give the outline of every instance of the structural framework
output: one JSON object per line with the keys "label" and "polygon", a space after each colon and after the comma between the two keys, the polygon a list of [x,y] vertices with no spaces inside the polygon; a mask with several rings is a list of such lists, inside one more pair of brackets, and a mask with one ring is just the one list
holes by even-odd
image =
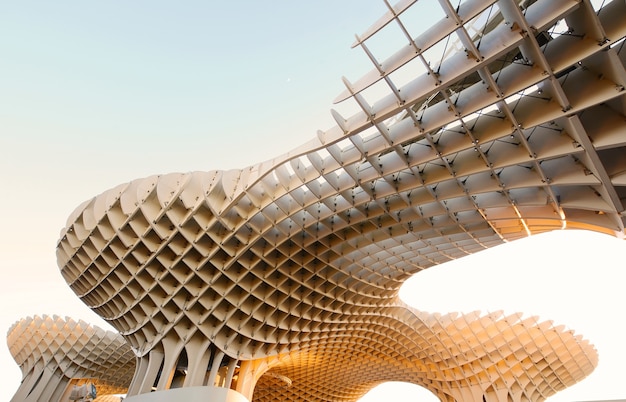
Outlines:
{"label": "structural framework", "polygon": [[[139,357],[128,400],[143,401],[234,388],[245,401],[296,400],[354,401],[379,382],[390,380],[408,381],[424,386],[445,401],[539,401],[585,377],[597,363],[594,347],[565,329],[518,316],[433,315],[407,308],[397,297],[402,281],[420,270],[512,240],[555,229],[576,228],[624,235],[626,188],[625,50],[626,2],[608,1],[596,11],[588,0],[467,0],[457,4],[439,0],[440,19],[420,33],[411,18],[434,3],[405,0],[393,6],[353,46],[362,48],[373,62],[373,70],[353,83],[344,78],[346,89],[335,101],[354,102],[358,111],[347,118],[332,110],[336,125],[288,154],[239,170],[170,174],[139,179],[113,188],[79,206],[68,220],[56,252],[63,277],[82,300],[122,333]],[[392,28],[405,43],[397,52],[379,60],[371,44]]]}
{"label": "structural framework", "polygon": [[94,384],[99,395],[126,393],[135,369],[135,356],[131,349],[119,334],[92,326],[84,322],[56,316],[43,316],[26,317],[14,324],[8,331],[7,342],[10,352],[22,371],[22,382],[11,402],[45,402],[68,401],[73,386],[88,383]]}

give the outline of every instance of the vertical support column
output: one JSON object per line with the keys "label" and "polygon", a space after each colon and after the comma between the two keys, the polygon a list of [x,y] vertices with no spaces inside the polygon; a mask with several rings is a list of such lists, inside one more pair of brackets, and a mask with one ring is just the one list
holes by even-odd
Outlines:
{"label": "vertical support column", "polygon": [[35,375],[35,373],[40,373],[40,371],[36,366],[24,377],[17,391],[11,400],[11,402],[16,402],[25,400],[25,399],[29,392],[33,387],[36,383],[36,382],[40,375]]}
{"label": "vertical support column", "polygon": [[226,388],[230,388],[234,374],[238,361],[237,359],[231,359],[228,366],[228,370],[225,377],[224,386]]}
{"label": "vertical support column", "polygon": [[64,389],[69,381],[69,379],[62,374],[59,370],[53,370],[47,369],[48,377],[46,382],[44,382],[44,377],[40,383],[44,385],[44,386],[41,392],[38,396],[38,400],[45,401],[50,401],[54,400],[53,397],[58,388]]}
{"label": "vertical support column", "polygon": [[63,397],[66,393],[69,397],[69,393],[71,392],[72,387],[71,383],[68,378],[64,378],[64,381],[62,381],[58,384],[51,397],[49,400],[52,401],[56,401],[63,402],[68,399],[63,399]]}
{"label": "vertical support column", "polygon": [[209,377],[206,385],[211,386],[217,386],[216,381],[219,368],[224,357],[224,352],[220,351],[219,351],[213,360],[213,361]]}
{"label": "vertical support column", "polygon": [[185,344],[177,337],[166,337],[161,341],[164,351],[164,361],[163,366],[157,387],[158,391],[169,389],[172,380],[174,375],[180,354]]}
{"label": "vertical support column", "polygon": [[242,361],[240,369],[237,384],[235,390],[251,401],[254,393],[254,389],[258,380],[267,370],[267,363],[265,362],[260,363],[257,361]]}
{"label": "vertical support column", "polygon": [[147,355],[136,358],[136,365],[135,372],[127,393],[128,396],[133,396],[139,394],[140,389],[144,378],[146,375],[149,363],[149,356]]}
{"label": "vertical support column", "polygon": [[28,393],[24,399],[24,401],[38,401],[40,396],[44,391],[48,382],[52,379],[52,372],[48,368],[44,367],[41,375],[36,383],[33,388],[27,391]]}
{"label": "vertical support column", "polygon": [[68,401],[74,386],[78,385],[78,380],[76,379],[71,379],[67,384],[64,389],[62,395],[58,397],[55,396],[53,400],[59,401],[60,402],[64,402]]}
{"label": "vertical support column", "polygon": [[148,364],[145,375],[141,384],[139,388],[138,393],[139,394],[150,392],[157,378],[158,373],[160,369],[164,359],[164,355],[161,351],[152,349],[148,355]]}
{"label": "vertical support column", "polygon": [[183,387],[202,386],[204,381],[212,353],[210,349],[211,342],[207,339],[192,338],[186,346],[188,361],[188,373],[184,382]]}

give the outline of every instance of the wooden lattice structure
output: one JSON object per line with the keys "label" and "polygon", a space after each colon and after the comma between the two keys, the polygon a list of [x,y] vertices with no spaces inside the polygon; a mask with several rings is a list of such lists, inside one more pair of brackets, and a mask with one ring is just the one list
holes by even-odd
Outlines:
{"label": "wooden lattice structure", "polygon": [[[421,33],[403,17],[425,2],[403,0],[356,40],[375,64],[371,72],[347,86],[336,102],[355,101],[361,111],[346,117],[332,111],[337,124],[288,154],[238,170],[157,175],[123,184],[85,202],[69,218],[56,251],[63,276],[80,299],[117,328],[141,357],[128,395],[196,386],[229,387],[256,401],[285,400],[355,401],[375,384],[393,379],[423,385],[445,401],[465,400],[539,401],[587,376],[598,361],[592,345],[562,327],[519,316],[435,315],[410,309],[397,298],[403,281],[417,271],[509,241],[547,231],[574,228],[624,235],[626,188],[626,141],[625,68],[626,4],[622,1],[607,2],[597,11],[588,1],[570,0],[467,0],[457,5],[440,0],[443,17]],[[407,45],[380,62],[366,44],[390,25],[400,28]],[[396,74],[415,72],[405,84],[396,83]],[[383,91],[373,100],[367,98],[373,88]]]}
{"label": "wooden lattice structure", "polygon": [[76,321],[69,318],[42,315],[24,318],[15,323],[8,331],[7,340],[9,350],[22,372],[22,381],[11,402],[46,402],[67,401],[73,386],[89,383],[94,384],[99,395],[126,393],[135,369],[135,355],[120,335],[88,324],[81,320]]}

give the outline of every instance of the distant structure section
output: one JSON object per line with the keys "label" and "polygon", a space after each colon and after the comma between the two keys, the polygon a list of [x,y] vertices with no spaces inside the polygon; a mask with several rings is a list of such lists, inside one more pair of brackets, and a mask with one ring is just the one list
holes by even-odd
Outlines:
{"label": "distant structure section", "polygon": [[390,317],[399,316],[404,318],[399,322],[372,319],[370,323],[353,324],[350,330],[336,331],[322,342],[304,343],[298,352],[286,355],[269,365],[270,369],[258,382],[252,400],[266,402],[288,400],[300,400],[355,401],[377,384],[386,381],[402,381],[416,383],[430,390],[443,401],[499,401],[538,401],[582,379],[597,366],[597,355],[592,345],[562,326],[555,326],[550,322],[540,322],[537,317],[524,318],[519,314],[506,316],[499,312],[481,316],[478,312],[466,315],[451,314],[443,315],[404,311],[387,312]]}
{"label": "distant structure section", "polygon": [[[8,331],[7,342],[10,352],[22,371],[23,376],[21,384],[11,402],[67,402],[74,386],[93,382],[99,395],[118,394],[126,393],[135,369],[135,356],[122,337],[118,334],[92,326],[84,322],[56,316],[51,317],[46,315],[25,318],[15,323]],[[106,399],[97,398],[98,402]]]}
{"label": "distant structure section", "polygon": [[[407,381],[422,385],[445,401],[540,401],[589,375],[598,360],[593,346],[564,328],[520,317],[432,315],[407,308],[397,297],[403,281],[416,272],[499,244],[546,231],[577,228],[624,236],[626,191],[626,50],[626,2],[607,1],[596,11],[588,0],[476,0],[435,2],[404,0],[394,6],[356,41],[373,63],[372,71],[354,82],[344,79],[346,89],[335,102],[353,102],[355,113],[345,116],[333,110],[336,125],[288,154],[240,170],[166,174],[135,180],[109,190],[79,206],[70,217],[58,243],[57,256],[62,275],[81,300],[117,328],[141,357],[127,399],[138,402],[203,397],[215,400],[295,400],[354,401],[381,381]],[[434,23],[425,29],[413,20],[427,11]],[[401,44],[394,54],[387,30],[395,30]],[[377,57],[374,44],[382,36],[387,54]]]}

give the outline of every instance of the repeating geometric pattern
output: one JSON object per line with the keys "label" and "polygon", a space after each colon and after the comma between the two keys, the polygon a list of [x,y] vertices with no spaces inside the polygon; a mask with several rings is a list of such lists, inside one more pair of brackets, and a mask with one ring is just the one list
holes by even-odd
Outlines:
{"label": "repeating geometric pattern", "polygon": [[[346,401],[355,401],[381,381],[403,381],[419,384],[429,389],[443,401],[482,401],[484,396],[487,401],[539,401],[578,381],[592,371],[598,362],[596,352],[589,343],[561,326],[556,327],[550,322],[539,322],[537,317],[524,317],[519,314],[505,316],[500,312],[482,316],[478,313],[463,315],[450,314],[444,316],[416,312],[416,318],[406,311],[402,324],[390,322],[388,328],[367,329],[354,326],[350,331],[337,331],[322,343],[304,343],[297,352],[289,354],[270,366],[270,371],[258,381],[252,401],[294,401],[319,400]],[[391,328],[402,328],[404,332],[396,333]],[[288,380],[275,381],[277,375]]]}
{"label": "repeating geometric pattern", "polygon": [[81,385],[89,382],[94,384],[99,395],[125,393],[132,378],[135,367],[135,356],[122,337],[118,334],[92,326],[84,322],[56,316],[51,317],[45,315],[24,318],[14,324],[9,330],[7,336],[7,344],[12,355],[22,371],[22,382],[11,401],[56,401],[67,400],[69,393],[74,385]]}
{"label": "repeating geometric pattern", "polygon": [[[401,379],[421,384],[446,400],[480,400],[485,395],[539,401],[590,373],[596,360],[594,348],[561,328],[507,317],[433,316],[407,308],[396,296],[403,281],[417,271],[509,241],[554,229],[579,228],[624,235],[626,191],[626,81],[624,41],[626,34],[626,4],[622,1],[605,2],[604,8],[595,11],[589,1],[549,0],[518,2],[511,0],[466,0],[456,5],[440,0],[442,18],[420,34],[409,22],[425,2],[403,0],[393,7],[356,41],[375,64],[371,72],[347,86],[336,102],[355,101],[360,111],[347,118],[332,110],[337,125],[284,156],[238,170],[164,174],[136,180],[109,190],[79,206],[69,218],[56,250],[61,273],[79,298],[118,329],[141,357],[129,395],[180,386],[209,385],[232,386],[251,398],[257,379],[260,387],[254,399],[353,401],[379,381]],[[379,62],[368,44],[393,25],[409,44]],[[462,331],[475,324],[491,328],[485,336]],[[459,348],[467,336],[477,343]],[[506,349],[517,341],[524,347]]]}

